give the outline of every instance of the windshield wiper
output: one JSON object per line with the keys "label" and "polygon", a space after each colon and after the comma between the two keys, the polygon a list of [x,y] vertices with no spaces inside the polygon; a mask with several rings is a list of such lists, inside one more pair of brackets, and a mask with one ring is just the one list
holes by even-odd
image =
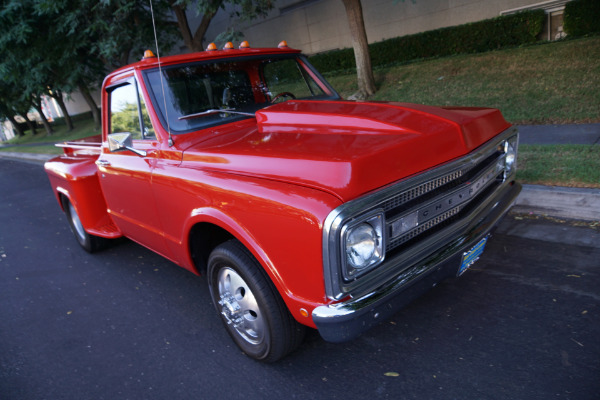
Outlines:
{"label": "windshield wiper", "polygon": [[191,114],[179,117],[178,120],[184,120],[196,118],[206,116],[217,114],[226,113],[236,114],[241,115],[255,117],[254,113],[243,112],[232,109],[211,109],[198,113]]}

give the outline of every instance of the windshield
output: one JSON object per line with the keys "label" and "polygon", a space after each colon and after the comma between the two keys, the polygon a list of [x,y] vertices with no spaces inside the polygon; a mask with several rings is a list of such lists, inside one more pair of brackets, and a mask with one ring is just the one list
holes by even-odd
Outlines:
{"label": "windshield", "polygon": [[[146,71],[144,77],[155,109],[164,127],[175,133],[187,132],[244,118],[262,108],[272,104],[292,99],[338,99],[339,95],[311,68],[303,56],[278,56],[242,58],[196,63],[183,64]],[[161,83],[161,71],[163,79]]]}

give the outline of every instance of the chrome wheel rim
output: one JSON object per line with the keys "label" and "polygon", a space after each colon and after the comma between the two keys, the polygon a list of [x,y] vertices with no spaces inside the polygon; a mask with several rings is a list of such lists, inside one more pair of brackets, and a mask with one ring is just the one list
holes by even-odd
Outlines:
{"label": "chrome wheel rim", "polygon": [[218,282],[219,301],[218,302],[221,307],[221,313],[228,325],[232,326],[240,337],[250,344],[255,345],[261,343],[264,339],[266,328],[266,323],[253,292],[241,276],[233,269],[226,267],[220,270],[217,278]]}
{"label": "chrome wheel rim", "polygon": [[84,241],[86,237],[86,233],[81,222],[79,217],[76,211],[71,203],[69,203],[69,213],[76,235],[83,241]]}

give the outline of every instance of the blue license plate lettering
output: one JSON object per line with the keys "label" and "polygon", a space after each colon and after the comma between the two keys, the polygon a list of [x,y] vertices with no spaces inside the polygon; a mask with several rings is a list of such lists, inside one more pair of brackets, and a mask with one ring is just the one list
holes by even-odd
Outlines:
{"label": "blue license plate lettering", "polygon": [[471,265],[477,261],[483,252],[488,238],[487,236],[482,239],[469,251],[464,253],[460,267],[457,275],[459,276],[467,270]]}

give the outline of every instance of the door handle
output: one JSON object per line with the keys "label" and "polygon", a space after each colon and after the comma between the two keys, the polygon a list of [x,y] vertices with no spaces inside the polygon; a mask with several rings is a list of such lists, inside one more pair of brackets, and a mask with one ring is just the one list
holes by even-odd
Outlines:
{"label": "door handle", "polygon": [[108,161],[103,159],[100,159],[95,162],[97,166],[104,167],[110,166],[112,164]]}

